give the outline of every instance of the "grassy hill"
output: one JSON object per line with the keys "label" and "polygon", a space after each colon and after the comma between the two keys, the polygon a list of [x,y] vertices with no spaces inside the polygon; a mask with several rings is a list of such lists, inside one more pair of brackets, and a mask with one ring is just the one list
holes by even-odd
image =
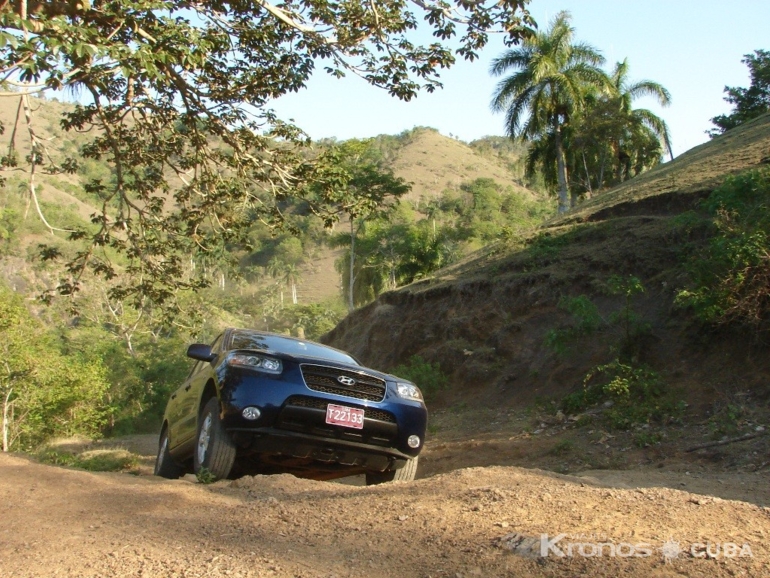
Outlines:
{"label": "grassy hill", "polygon": [[412,189],[407,198],[417,201],[422,197],[435,197],[445,190],[458,190],[462,184],[471,182],[481,178],[489,178],[506,187],[510,186],[514,193],[529,199],[536,197],[535,193],[521,185],[520,178],[522,170],[516,171],[515,163],[519,160],[518,155],[500,156],[484,155],[481,147],[467,144],[461,141],[449,138],[432,129],[415,129],[402,147],[398,149],[389,165],[396,175],[412,183]]}
{"label": "grassy hill", "polygon": [[[382,147],[384,164],[414,186],[406,201],[419,207],[422,198],[436,198],[446,191],[454,191],[459,197],[468,196],[460,187],[477,179],[491,179],[507,194],[531,200],[539,197],[522,186],[516,177],[520,150],[494,150],[489,142],[480,142],[472,146],[441,135],[436,130],[419,128],[398,136],[381,135],[374,140]],[[45,274],[34,265],[36,248],[41,242],[67,246],[64,233],[51,234],[40,220],[28,194],[27,175],[21,170],[5,171],[6,184],[0,193],[1,219],[6,223],[10,235],[3,250],[6,256],[3,268],[9,273],[8,280],[16,287],[50,288],[56,284],[51,275]],[[90,159],[80,159],[78,173],[50,175],[39,173],[36,177],[36,188],[43,212],[53,227],[66,229],[87,224],[100,201],[87,193],[82,184],[93,178],[109,178],[109,169],[106,164]],[[304,258],[299,266],[298,299],[303,304],[323,302],[340,297],[342,285],[334,264],[342,256],[342,250],[329,248],[319,236],[314,240],[303,239]],[[32,130],[45,142],[53,158],[76,156],[79,148],[89,140],[90,135],[64,132],[60,126],[61,116],[73,105],[33,98]],[[29,154],[30,147],[29,130],[22,110],[18,130],[13,134],[13,127],[20,112],[17,98],[0,99],[0,122],[7,129],[0,139],[0,148],[7,149],[13,136],[20,159]],[[242,254],[243,265],[266,266],[278,242],[271,242],[268,233],[255,255]],[[252,280],[239,290],[248,294],[258,290],[260,282]],[[424,217],[418,212],[416,218]]]}

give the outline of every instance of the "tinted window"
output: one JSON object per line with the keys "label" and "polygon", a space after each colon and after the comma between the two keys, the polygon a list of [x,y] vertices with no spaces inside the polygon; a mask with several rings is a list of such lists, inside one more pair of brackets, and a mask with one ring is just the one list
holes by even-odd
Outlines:
{"label": "tinted window", "polygon": [[320,345],[315,343],[272,335],[239,331],[233,333],[231,341],[231,349],[267,350],[301,356],[318,358],[359,365],[354,358],[340,351]]}

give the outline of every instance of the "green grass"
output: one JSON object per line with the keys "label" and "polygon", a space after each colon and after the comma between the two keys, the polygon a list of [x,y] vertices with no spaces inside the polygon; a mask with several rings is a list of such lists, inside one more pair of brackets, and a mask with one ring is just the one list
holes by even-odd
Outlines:
{"label": "green grass", "polygon": [[33,456],[42,463],[52,465],[76,468],[94,472],[110,472],[129,471],[136,468],[139,460],[138,456],[122,448],[90,449],[83,451],[50,445],[42,448]]}

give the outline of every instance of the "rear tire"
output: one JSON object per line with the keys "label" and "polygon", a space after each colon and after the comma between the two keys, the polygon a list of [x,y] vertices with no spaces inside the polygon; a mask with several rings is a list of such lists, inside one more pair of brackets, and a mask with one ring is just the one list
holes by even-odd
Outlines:
{"label": "rear tire", "polygon": [[168,429],[164,427],[159,439],[159,448],[154,470],[154,475],[169,479],[177,479],[183,474],[183,468],[174,461],[169,451]]}
{"label": "rear tire", "polygon": [[212,398],[206,403],[200,417],[198,432],[194,454],[194,474],[199,475],[204,469],[213,475],[215,479],[226,479],[232,470],[236,453],[236,446],[225,429],[219,417],[219,402],[217,398]]}
{"label": "rear tire", "polygon": [[405,465],[401,468],[396,470],[381,472],[370,472],[366,473],[366,486],[375,485],[395,481],[400,481],[409,482],[415,479],[419,458],[419,456],[407,460]]}

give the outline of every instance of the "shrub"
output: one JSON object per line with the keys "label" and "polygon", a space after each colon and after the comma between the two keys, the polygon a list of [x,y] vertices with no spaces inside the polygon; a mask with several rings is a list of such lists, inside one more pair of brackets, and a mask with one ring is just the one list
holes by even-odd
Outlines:
{"label": "shrub", "polygon": [[729,178],[704,201],[703,206],[713,218],[713,233],[706,246],[687,263],[691,285],[678,291],[677,303],[691,308],[702,321],[715,324],[738,323],[750,325],[758,331],[767,331],[770,318],[770,189],[770,170],[764,169],[748,172]]}
{"label": "shrub", "polygon": [[196,478],[199,483],[204,484],[209,484],[213,483],[217,481],[216,477],[211,471],[202,466],[196,474]]}
{"label": "shrub", "polygon": [[546,336],[546,345],[557,353],[564,354],[570,346],[576,342],[580,337],[588,335],[598,330],[604,322],[598,312],[596,305],[585,295],[572,298],[562,297],[558,304],[559,308],[571,314],[574,319],[573,325],[569,327],[550,330]]}
{"label": "shrub", "polygon": [[624,299],[623,306],[617,311],[613,312],[610,316],[610,323],[620,328],[622,335],[615,349],[620,357],[624,359],[636,359],[641,352],[644,342],[644,337],[651,333],[651,325],[643,320],[633,307],[633,299],[635,295],[643,293],[645,290],[639,278],[632,275],[626,276],[613,275],[608,279],[607,288],[610,295],[621,295]]}
{"label": "shrub", "polygon": [[562,408],[565,412],[574,414],[602,403],[607,403],[608,408],[604,413],[604,418],[608,425],[616,429],[628,429],[635,424],[653,421],[663,422],[678,417],[684,409],[684,404],[676,400],[666,387],[658,373],[644,366],[638,367],[623,363],[616,359],[610,363],[595,367],[584,378],[583,389],[568,395],[562,400]]}
{"label": "shrub", "polygon": [[410,358],[407,364],[402,364],[393,369],[393,373],[398,376],[413,382],[420,388],[427,400],[431,398],[440,390],[447,386],[448,377],[440,370],[440,363],[433,364],[423,359],[420,355],[415,355]]}

